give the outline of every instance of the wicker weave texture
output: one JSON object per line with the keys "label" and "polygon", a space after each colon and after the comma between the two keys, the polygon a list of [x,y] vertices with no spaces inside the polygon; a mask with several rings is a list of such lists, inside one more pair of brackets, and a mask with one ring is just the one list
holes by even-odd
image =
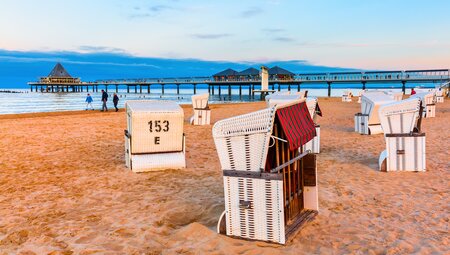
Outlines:
{"label": "wicker weave texture", "polygon": [[127,104],[128,130],[131,136],[131,154],[140,153],[173,152],[182,151],[183,139],[183,128],[184,114],[182,109],[174,102],[150,101],[128,101]]}
{"label": "wicker weave texture", "polygon": [[419,119],[420,101],[417,97],[408,99],[387,104],[380,107],[379,112],[380,123],[385,134],[399,134],[408,133],[412,132],[417,125],[418,117]]}
{"label": "wicker weave texture", "polygon": [[191,98],[193,107],[195,109],[203,109],[207,108],[208,104],[209,95],[208,93],[204,93],[204,94],[193,95]]}
{"label": "wicker weave texture", "polygon": [[386,157],[387,162],[386,169],[388,171],[426,171],[426,141],[425,136],[404,136],[402,137],[386,137]]}
{"label": "wicker weave texture", "polygon": [[224,177],[225,199],[226,223],[227,235],[257,240],[267,241],[285,244],[285,229],[283,199],[283,186],[282,181],[234,177]]}
{"label": "wicker weave texture", "polygon": [[264,167],[266,159],[275,113],[275,108],[269,108],[264,110],[259,111],[227,119],[216,122],[213,128],[213,135],[216,147],[219,157],[221,163],[222,169],[235,170],[243,170],[259,172]]}

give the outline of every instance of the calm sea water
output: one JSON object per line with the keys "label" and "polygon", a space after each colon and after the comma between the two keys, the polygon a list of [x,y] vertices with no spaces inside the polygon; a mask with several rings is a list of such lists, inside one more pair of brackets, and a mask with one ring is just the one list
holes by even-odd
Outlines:
{"label": "calm sea water", "polygon": [[[0,93],[0,114],[28,113],[37,112],[84,110],[86,106],[85,99],[87,92],[73,93],[49,93],[31,92],[27,89],[8,89],[25,93]],[[134,93],[134,89],[129,91],[132,93],[126,93],[126,89],[119,89],[119,107],[123,107],[126,100],[172,100],[182,104],[190,104],[193,92],[193,88],[180,88],[180,94],[176,95],[176,88],[171,88],[166,86],[165,95],[161,94],[161,90],[153,86],[150,94],[146,94],[147,90],[143,88],[143,94]],[[242,96],[239,96],[239,87],[233,87],[231,99],[228,95],[228,88],[224,87],[219,98],[217,88],[215,90],[215,95],[210,95],[210,103],[229,103],[259,101],[259,95],[255,95],[255,98],[251,98],[248,94],[248,87],[243,87],[242,92]],[[343,90],[350,89],[356,96],[361,89],[361,85],[352,84],[346,85],[333,85],[331,97],[341,97]],[[302,90],[308,90],[308,96],[327,97],[327,92],[326,85],[320,85],[313,88],[301,87]],[[368,89],[378,89],[396,91],[401,91],[401,85],[384,84],[373,86],[367,86]],[[95,109],[101,109],[101,92],[89,92],[94,100],[93,105]],[[107,106],[113,108],[112,99],[112,95],[115,90],[108,90],[110,97]],[[207,87],[197,87],[197,93],[207,93]],[[288,91],[288,86],[282,86],[281,91]],[[291,90],[296,91],[297,87],[292,85]],[[435,85],[424,85],[428,87],[433,88]],[[411,92],[408,88],[406,93]],[[412,83],[410,86],[415,87]]]}

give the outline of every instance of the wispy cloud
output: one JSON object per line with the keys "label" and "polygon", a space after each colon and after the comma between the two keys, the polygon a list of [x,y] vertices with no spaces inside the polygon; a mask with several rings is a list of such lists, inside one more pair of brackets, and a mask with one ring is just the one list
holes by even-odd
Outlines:
{"label": "wispy cloud", "polygon": [[268,33],[278,33],[285,32],[285,29],[279,28],[266,28],[262,29],[263,32]]}
{"label": "wispy cloud", "polygon": [[218,39],[232,36],[232,34],[224,33],[220,33],[222,34],[191,34],[190,36],[197,39]]}
{"label": "wispy cloud", "polygon": [[248,18],[259,15],[263,13],[263,9],[257,6],[252,6],[254,7],[249,7],[249,8],[241,12],[240,15],[243,18]]}
{"label": "wispy cloud", "polygon": [[273,40],[279,42],[295,42],[295,39],[291,37],[279,36],[278,37],[274,37]]}
{"label": "wispy cloud", "polygon": [[112,47],[100,46],[92,46],[82,45],[77,48],[77,51],[79,51],[83,53],[119,53],[124,54],[122,53],[127,53],[124,49]]}
{"label": "wispy cloud", "polygon": [[133,7],[133,12],[128,16],[131,18],[140,18],[151,17],[155,17],[167,11],[175,10],[179,10],[179,9],[173,6],[160,4],[161,5],[143,6],[137,6]]}

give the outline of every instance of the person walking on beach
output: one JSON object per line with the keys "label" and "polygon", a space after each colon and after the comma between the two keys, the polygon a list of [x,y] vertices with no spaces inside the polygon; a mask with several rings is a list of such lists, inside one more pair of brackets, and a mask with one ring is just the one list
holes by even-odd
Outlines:
{"label": "person walking on beach", "polygon": [[411,90],[411,95],[415,95],[416,93],[416,92],[413,87]]}
{"label": "person walking on beach", "polygon": [[107,112],[108,110],[106,103],[108,99],[108,94],[103,90],[101,90],[102,94],[102,110],[101,110],[102,112],[106,110]]}
{"label": "person walking on beach", "polygon": [[92,104],[93,100],[89,93],[88,93],[85,101],[86,103],[86,109],[87,111],[90,106],[91,110],[95,110],[94,109]]}
{"label": "person walking on beach", "polygon": [[113,98],[113,103],[117,113],[118,109],[119,110],[117,106],[119,101],[119,98],[116,93],[114,93]]}

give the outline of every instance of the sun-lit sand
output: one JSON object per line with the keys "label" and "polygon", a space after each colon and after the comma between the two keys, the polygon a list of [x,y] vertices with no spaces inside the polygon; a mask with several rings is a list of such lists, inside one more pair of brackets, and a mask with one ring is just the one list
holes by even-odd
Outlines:
{"label": "sun-lit sand", "polygon": [[[307,254],[445,254],[450,252],[450,173],[449,154],[450,100],[437,105],[436,118],[423,120],[423,129],[426,133],[427,173],[383,173],[377,171],[378,157],[385,145],[382,135],[362,136],[353,132],[353,116],[361,106],[355,102],[341,103],[339,98],[318,100],[325,116],[318,119],[321,126],[321,153],[318,158],[319,198],[320,212],[314,221],[308,224],[285,246],[252,241],[239,240],[216,234],[215,226],[224,206],[222,175],[211,133],[211,126],[192,126],[185,124],[187,148],[187,169],[135,174],[125,168],[123,131],[126,125],[124,112],[94,112],[48,113],[0,116],[0,254],[20,253],[29,254],[94,254],[98,253],[121,254]],[[264,103],[246,103],[248,104],[212,105],[212,121],[264,108]],[[192,114],[190,107],[184,107],[186,122]]]}

